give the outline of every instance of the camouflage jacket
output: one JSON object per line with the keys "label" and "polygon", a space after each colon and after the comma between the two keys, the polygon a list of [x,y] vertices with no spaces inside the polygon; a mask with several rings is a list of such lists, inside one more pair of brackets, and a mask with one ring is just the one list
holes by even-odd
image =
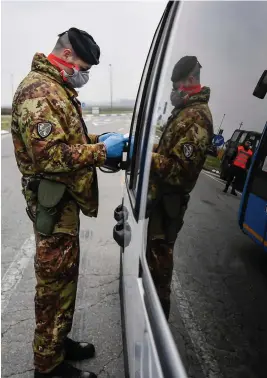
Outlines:
{"label": "camouflage jacket", "polygon": [[[18,167],[23,176],[22,183],[26,182],[25,178],[36,175],[41,175],[46,178],[65,183],[71,196],[74,200],[66,216],[70,219],[77,219],[77,205],[86,216],[97,216],[98,208],[98,192],[96,172],[95,166],[102,166],[106,158],[105,147],[103,143],[97,143],[97,135],[88,135],[82,116],[80,104],[77,98],[77,92],[65,85],[60,73],[57,68],[52,65],[43,54],[37,53],[33,59],[31,71],[18,87],[13,101],[11,130],[15,151],[15,155]],[[28,203],[36,200],[36,195],[26,188],[23,183],[23,193]],[[61,219],[61,226],[56,229],[64,232],[64,219]]]}
{"label": "camouflage jacket", "polygon": [[213,134],[213,129],[212,116],[208,104],[211,90],[207,87],[203,87],[200,93],[191,96],[183,108],[173,110],[171,117],[169,118],[157,147],[152,154],[151,173],[149,191],[149,197],[152,201],[157,196],[159,183],[169,187],[175,188],[183,193],[190,193],[194,187],[200,172],[202,169],[206,158],[207,148],[211,142]]}

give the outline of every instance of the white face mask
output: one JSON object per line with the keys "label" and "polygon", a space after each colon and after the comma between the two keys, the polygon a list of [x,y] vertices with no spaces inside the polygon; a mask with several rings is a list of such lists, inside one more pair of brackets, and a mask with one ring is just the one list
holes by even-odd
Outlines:
{"label": "white face mask", "polygon": [[80,71],[75,68],[73,68],[74,72],[72,75],[69,74],[64,71],[64,76],[66,79],[69,85],[74,88],[80,88],[86,84],[88,82],[89,78],[89,72],[87,71]]}

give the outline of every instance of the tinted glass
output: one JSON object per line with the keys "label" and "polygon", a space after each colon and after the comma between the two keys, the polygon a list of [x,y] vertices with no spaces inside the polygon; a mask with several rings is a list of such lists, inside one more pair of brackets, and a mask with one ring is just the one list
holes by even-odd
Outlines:
{"label": "tinted glass", "polygon": [[[216,158],[209,158],[210,172],[205,170],[205,151],[209,144],[210,126],[210,113],[214,130],[218,130],[225,113],[222,126],[224,139],[229,140],[241,123],[244,130],[262,132],[267,119],[267,102],[252,96],[255,86],[266,68],[267,24],[267,2],[185,2],[176,20],[162,67],[153,114],[151,138],[155,144],[151,157],[150,181],[147,206],[149,222],[148,233],[147,259],[157,292],[166,315],[170,309],[169,323],[189,377],[265,377],[267,369],[266,348],[267,329],[266,324],[267,313],[266,300],[267,259],[261,253],[261,249],[242,233],[238,225],[238,215],[240,196],[222,192],[226,184],[215,173],[220,170],[220,161]],[[173,70],[178,61],[185,56],[195,56],[202,67],[198,76],[197,64],[186,59],[173,77]],[[245,140],[247,133],[243,133],[240,143]],[[236,131],[234,139],[239,135]]]}
{"label": "tinted glass", "polygon": [[237,130],[233,135],[231,139],[231,141],[234,141],[232,142],[236,141],[240,134],[239,130],[238,132]]}

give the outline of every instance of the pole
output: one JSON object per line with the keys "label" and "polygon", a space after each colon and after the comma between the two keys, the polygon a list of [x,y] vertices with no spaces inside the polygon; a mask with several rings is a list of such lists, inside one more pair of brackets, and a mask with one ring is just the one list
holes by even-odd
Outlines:
{"label": "pole", "polygon": [[218,135],[220,130],[225,117],[225,114],[224,114],[221,121],[218,131]]}
{"label": "pole", "polygon": [[240,125],[239,130],[240,130],[243,124],[243,122],[239,122],[241,123],[238,125]]}
{"label": "pole", "polygon": [[113,65],[109,64],[110,70],[110,104],[111,110],[112,112],[113,104],[113,100],[112,85],[112,66]]}

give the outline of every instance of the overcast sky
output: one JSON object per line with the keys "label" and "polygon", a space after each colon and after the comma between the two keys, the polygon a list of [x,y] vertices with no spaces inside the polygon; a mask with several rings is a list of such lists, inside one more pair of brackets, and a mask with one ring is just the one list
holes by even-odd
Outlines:
{"label": "overcast sky", "polygon": [[14,74],[14,88],[16,88],[21,80],[29,71],[33,55],[38,51],[48,55],[54,47],[58,34],[72,27],[76,27],[85,30],[92,35],[101,48],[100,64],[92,68],[91,72],[90,81],[80,92],[80,100],[85,101],[110,101],[109,64],[113,66],[113,85],[114,99],[135,99],[136,94],[144,64],[154,33],[165,7],[167,1],[131,2],[106,2],[100,1],[96,2],[44,1],[19,2],[2,1],[2,68],[1,72],[2,82],[2,96],[1,101],[2,105],[10,105],[12,96],[11,74]]}
{"label": "overcast sky", "polygon": [[[14,73],[14,88],[18,85],[21,79],[28,73],[34,53],[38,51],[48,54],[54,46],[58,34],[73,26],[83,29],[91,33],[101,48],[100,64],[92,69],[90,81],[80,92],[80,101],[109,101],[109,63],[113,68],[114,99],[135,99],[144,64],[154,32],[166,5],[166,1],[154,2],[100,2],[39,2],[21,2],[2,2],[2,105],[10,104],[12,95],[10,75]],[[165,62],[163,66],[165,73],[161,78],[159,106],[163,109],[165,102],[169,102],[167,117],[171,110],[169,98],[171,89],[171,73],[174,65],[183,55],[196,55],[203,67],[201,71],[201,83],[211,88],[210,106],[212,111],[215,130],[217,130],[224,113],[226,114],[223,125],[225,138],[229,138],[242,120],[244,129],[262,131],[267,118],[267,99],[260,100],[252,96],[254,88],[263,71],[267,68],[267,2],[245,1],[240,2],[226,1],[191,2],[185,2],[179,14],[179,22],[175,23]]]}
{"label": "overcast sky", "polygon": [[262,131],[267,119],[267,97],[263,100],[256,98],[252,94],[257,83],[262,74],[267,68],[267,2],[247,1],[238,2],[230,1],[200,1],[194,2],[186,1],[180,9],[174,26],[163,66],[159,91],[160,97],[159,104],[161,109],[158,113],[162,112],[165,102],[169,102],[165,117],[165,121],[173,108],[170,103],[170,94],[172,86],[170,79],[174,65],[182,57],[186,55],[196,55],[202,65],[201,74],[201,84],[210,87],[211,94],[209,103],[213,117],[215,133],[217,130],[225,113],[225,117],[222,126],[225,138],[230,138],[234,130],[239,128],[239,123],[243,122],[242,128],[248,130]]}

